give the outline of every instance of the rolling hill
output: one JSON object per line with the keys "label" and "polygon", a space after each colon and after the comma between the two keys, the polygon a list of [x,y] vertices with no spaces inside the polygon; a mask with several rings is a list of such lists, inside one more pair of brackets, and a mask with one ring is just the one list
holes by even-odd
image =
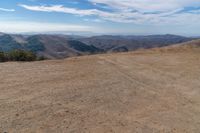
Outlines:
{"label": "rolling hill", "polygon": [[48,58],[63,58],[77,56],[83,55],[94,54],[102,52],[102,50],[93,46],[94,45],[87,45],[77,40],[72,39],[64,36],[50,35],[35,35],[28,38],[34,38],[35,43],[36,42],[39,41],[42,45],[44,48],[44,50],[38,51],[37,52],[38,55],[40,55],[44,56]]}
{"label": "rolling hill", "polygon": [[190,38],[174,35],[167,34],[165,35],[158,35],[140,36],[96,36],[88,38],[82,38],[81,41],[85,43],[90,45],[94,45],[95,47],[103,49],[106,51],[110,52],[125,51],[132,51],[140,49],[147,49],[151,48],[162,47],[184,42],[190,41],[194,38]]}
{"label": "rolling hill", "polygon": [[161,47],[172,45],[178,43],[185,42],[195,39],[193,38],[189,38],[180,36],[172,35],[162,35],[140,36],[105,36],[83,37],[77,36],[55,35],[20,35],[8,34],[0,33],[0,51],[5,51],[3,52],[9,51],[15,49],[19,49],[28,50],[34,52],[39,56],[44,56],[51,59],[56,59],[70,57],[83,55],[87,55],[101,53],[123,52],[134,51],[140,49],[145,49]]}
{"label": "rolling hill", "polygon": [[161,48],[156,48],[149,50],[140,50],[135,52],[117,53],[104,54],[88,56],[76,57],[60,60],[49,60],[37,62],[32,62],[22,63],[14,62],[0,63],[0,115],[0,132],[18,132],[22,133],[35,132],[46,132],[50,133],[61,132],[91,132],[100,133],[104,132],[127,133],[133,132],[150,133],[154,132],[158,133],[162,132],[179,133],[199,133],[200,129],[199,122],[200,124],[200,93],[199,89],[200,85],[200,73],[199,69],[200,65],[200,40],[189,42]]}
{"label": "rolling hill", "polygon": [[178,44],[172,45],[173,46],[163,47],[162,51],[163,50],[170,51],[174,51],[177,52],[175,51],[182,52],[180,51],[184,52],[188,52],[186,51],[190,52],[188,51],[193,52],[199,52],[200,48],[200,40],[198,39],[196,40],[191,41]]}
{"label": "rolling hill", "polygon": [[44,56],[48,58],[53,59],[63,58],[81,55],[92,54],[98,53],[102,52],[102,50],[93,46],[94,45],[87,45],[77,40],[75,40],[66,36],[56,35],[36,35],[30,36],[14,35],[4,34],[0,36],[0,50],[6,52],[15,49],[21,49],[30,51],[34,52],[38,55],[40,56]]}

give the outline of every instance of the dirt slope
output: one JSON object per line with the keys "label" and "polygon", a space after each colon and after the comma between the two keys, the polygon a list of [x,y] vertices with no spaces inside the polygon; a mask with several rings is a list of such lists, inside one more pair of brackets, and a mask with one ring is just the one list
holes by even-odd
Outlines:
{"label": "dirt slope", "polygon": [[65,60],[24,63],[4,63],[0,64],[0,132],[17,133],[65,133],[108,133],[112,132],[119,133],[200,133],[200,52],[153,52],[144,52],[117,54],[86,56],[78,58],[73,58]]}

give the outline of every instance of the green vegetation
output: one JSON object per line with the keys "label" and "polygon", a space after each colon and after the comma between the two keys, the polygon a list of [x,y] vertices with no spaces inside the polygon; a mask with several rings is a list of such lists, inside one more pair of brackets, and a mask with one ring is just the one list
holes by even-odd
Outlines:
{"label": "green vegetation", "polygon": [[[8,52],[15,49],[21,49],[34,52],[35,53],[39,51],[44,51],[45,49],[44,44],[38,39],[41,39],[37,36],[32,36],[24,40],[23,43],[17,42],[15,38],[13,36],[9,35],[5,34],[7,35],[0,36],[0,50],[6,52]],[[21,38],[17,36],[16,37],[16,38],[20,38],[22,40],[25,38]]]}
{"label": "green vegetation", "polygon": [[25,45],[26,49],[27,49],[33,52],[44,51],[45,49],[45,48],[42,42],[41,43],[38,37],[39,36],[33,36],[31,37],[30,37],[26,40],[29,42]]}
{"label": "green vegetation", "polygon": [[6,57],[5,53],[4,52],[0,52],[0,62],[5,62],[7,60]]}
{"label": "green vegetation", "polygon": [[43,56],[39,56],[37,59],[37,61],[47,60],[47,58]]}
{"label": "green vegetation", "polygon": [[0,52],[0,62],[13,61],[34,61],[41,60],[45,60],[45,58],[43,57],[38,57],[38,59],[35,53],[34,55],[34,53],[30,51],[20,50],[13,50],[9,52]]}
{"label": "green vegetation", "polygon": [[0,36],[0,50],[6,52],[10,51],[14,49],[23,49],[22,45],[17,42],[9,35],[2,35],[4,36]]}
{"label": "green vegetation", "polygon": [[35,61],[37,57],[36,56],[34,53],[28,51],[20,50],[14,50],[7,53],[7,55],[9,60],[12,61]]}

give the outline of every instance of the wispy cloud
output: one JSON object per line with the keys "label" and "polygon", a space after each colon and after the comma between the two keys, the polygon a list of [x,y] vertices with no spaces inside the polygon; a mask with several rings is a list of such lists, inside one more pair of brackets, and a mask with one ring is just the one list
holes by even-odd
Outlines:
{"label": "wispy cloud", "polygon": [[12,9],[0,8],[0,11],[10,12],[14,12],[15,10],[16,9]]}
{"label": "wispy cloud", "polygon": [[[72,8],[66,7],[62,5],[40,6],[24,5],[25,4],[18,5],[26,9],[34,11],[53,12],[58,12],[77,15],[84,16],[94,16],[98,17],[98,20],[107,20],[115,22],[128,23],[152,23],[150,24],[157,23],[155,24],[172,23],[177,24],[181,23],[186,22],[188,21],[188,17],[191,18],[190,20],[194,21],[194,23],[199,21],[199,16],[198,12],[193,9],[193,11],[189,10],[183,10],[187,7],[196,7],[200,6],[200,1],[194,0],[181,0],[183,1],[177,0],[167,0],[169,1],[163,0],[129,0],[87,0],[96,6],[101,6],[102,3],[104,7],[105,5],[113,11],[107,11],[96,9],[84,9]],[[176,17],[177,19],[174,18]],[[189,22],[192,23],[191,21]]]}
{"label": "wispy cloud", "polygon": [[114,8],[121,9],[128,9],[137,10],[141,12],[151,12],[166,11],[175,10],[181,8],[187,7],[200,6],[200,1],[198,0],[88,0],[91,2],[95,4],[102,4],[107,5]]}
{"label": "wispy cloud", "polygon": [[87,22],[92,22],[101,23],[106,22],[101,19],[89,19],[85,18],[87,19],[82,19]]}
{"label": "wispy cloud", "polygon": [[71,8],[65,7],[61,5],[45,6],[32,6],[20,4],[19,6],[20,6],[26,9],[34,11],[38,11],[49,12],[57,12],[66,13],[80,15],[97,15],[97,14],[102,11],[100,11],[96,9],[80,10],[81,9]]}

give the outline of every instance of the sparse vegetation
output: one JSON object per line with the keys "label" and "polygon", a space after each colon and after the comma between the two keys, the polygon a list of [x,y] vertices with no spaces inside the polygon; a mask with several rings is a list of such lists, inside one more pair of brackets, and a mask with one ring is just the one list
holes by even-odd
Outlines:
{"label": "sparse vegetation", "polygon": [[0,52],[0,62],[5,62],[6,61],[6,57],[4,52]]}
{"label": "sparse vegetation", "polygon": [[39,57],[37,58],[36,54],[30,51],[20,50],[11,50],[13,51],[5,52],[0,52],[0,62],[13,61],[31,61],[44,60],[47,58],[43,57]]}
{"label": "sparse vegetation", "polygon": [[41,42],[39,37],[37,36],[34,36],[30,37],[26,40],[29,42],[25,45],[27,47],[25,48],[33,52],[44,51],[45,49],[45,48],[42,42]]}
{"label": "sparse vegetation", "polygon": [[37,57],[36,56],[34,53],[28,51],[20,50],[14,50],[12,51],[7,53],[8,59],[11,61],[35,61]]}
{"label": "sparse vegetation", "polygon": [[43,56],[40,56],[36,59],[39,61],[46,60],[47,58]]}

